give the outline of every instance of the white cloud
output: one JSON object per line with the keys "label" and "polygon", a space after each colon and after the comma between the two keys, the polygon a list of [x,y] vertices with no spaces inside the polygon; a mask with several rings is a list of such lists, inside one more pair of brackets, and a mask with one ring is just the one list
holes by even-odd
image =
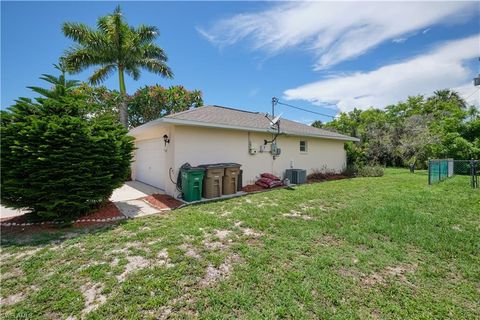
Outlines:
{"label": "white cloud", "polygon": [[[360,72],[334,77],[284,91],[284,98],[290,100],[305,100],[321,106],[326,102],[335,102],[341,111],[350,111],[355,107],[363,109],[373,106],[380,108],[396,103],[410,95],[425,94],[427,95],[438,89],[451,88],[459,89],[460,93],[464,96],[473,92],[474,88],[472,78],[476,75],[464,64],[468,59],[476,60],[480,54],[480,35],[475,35],[464,39],[447,42],[429,52],[399,63],[391,64],[369,72]],[[471,96],[468,102],[473,103]]]}
{"label": "white cloud", "polygon": [[276,54],[288,48],[301,47],[312,51],[316,57],[315,69],[324,69],[339,62],[359,56],[375,46],[387,40],[404,38],[437,23],[450,23],[464,21],[466,17],[476,11],[478,3],[473,2],[359,2],[298,2],[277,4],[262,12],[238,14],[219,21],[209,28],[197,28],[198,32],[209,41],[220,46],[231,45],[245,39],[251,39],[253,50],[260,49],[264,50],[272,54]]}
{"label": "white cloud", "polygon": [[400,38],[394,38],[392,41],[392,42],[400,44],[400,43],[404,43],[407,39],[407,38],[402,37]]}

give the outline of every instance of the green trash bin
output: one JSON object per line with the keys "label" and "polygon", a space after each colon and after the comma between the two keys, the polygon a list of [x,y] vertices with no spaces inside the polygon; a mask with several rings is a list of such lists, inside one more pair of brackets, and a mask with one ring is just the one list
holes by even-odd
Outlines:
{"label": "green trash bin", "polygon": [[181,173],[182,183],[182,187],[183,199],[188,202],[196,201],[201,200],[202,194],[202,187],[205,170],[204,168],[192,167],[187,169],[183,169]]}

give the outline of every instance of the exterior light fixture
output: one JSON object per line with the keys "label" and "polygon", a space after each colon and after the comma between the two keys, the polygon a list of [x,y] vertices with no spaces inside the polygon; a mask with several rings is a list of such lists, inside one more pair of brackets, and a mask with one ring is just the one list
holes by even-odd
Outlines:
{"label": "exterior light fixture", "polygon": [[170,140],[168,136],[168,135],[164,134],[166,135],[163,135],[164,143],[166,148],[166,146],[169,142],[170,144]]}

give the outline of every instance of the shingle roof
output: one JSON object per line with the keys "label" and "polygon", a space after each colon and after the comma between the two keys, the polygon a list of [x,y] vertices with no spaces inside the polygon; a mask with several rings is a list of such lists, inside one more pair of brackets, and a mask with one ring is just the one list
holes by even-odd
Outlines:
{"label": "shingle roof", "polygon": [[[269,132],[275,132],[271,127],[270,121],[266,118],[264,113],[247,111],[214,105],[210,105],[181,112],[167,116],[151,122],[158,122],[205,126],[212,127],[219,127],[236,129]],[[300,136],[311,136],[331,139],[356,141],[359,139],[314,127],[293,121],[282,118],[280,120],[280,129],[281,133]]]}

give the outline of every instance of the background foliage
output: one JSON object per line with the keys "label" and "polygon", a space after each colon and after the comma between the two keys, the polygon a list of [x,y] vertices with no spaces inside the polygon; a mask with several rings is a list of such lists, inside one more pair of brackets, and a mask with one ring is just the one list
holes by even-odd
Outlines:
{"label": "background foliage", "polygon": [[480,157],[480,111],[474,107],[468,107],[456,92],[448,90],[439,90],[431,97],[418,96],[410,97],[404,102],[389,106],[384,110],[372,108],[364,111],[357,109],[347,113],[342,113],[334,120],[324,124],[319,121],[315,121],[312,125],[361,138],[359,143],[347,143],[346,147],[349,164],[380,164],[390,166],[406,166],[412,164],[425,169],[428,158],[444,158],[467,159]]}
{"label": "background foliage", "polygon": [[[182,86],[173,86],[165,88],[157,84],[152,86],[146,86],[137,90],[134,94],[126,98],[128,113],[128,127],[133,128],[148,122],[170,114],[187,110],[193,108],[199,107],[203,105],[202,93],[198,90],[188,90]],[[118,106],[121,100],[120,93],[115,90],[110,90],[103,86],[92,87],[84,83],[74,93],[84,97],[90,106],[90,111],[96,114],[108,114],[119,118]]]}
{"label": "background foliage", "polygon": [[138,126],[147,122],[170,114],[187,110],[193,108],[203,106],[202,93],[198,90],[189,91],[182,86],[172,86],[166,89],[158,84],[153,86],[146,86],[137,90],[135,94],[129,97],[128,104],[129,126],[134,127]]}

